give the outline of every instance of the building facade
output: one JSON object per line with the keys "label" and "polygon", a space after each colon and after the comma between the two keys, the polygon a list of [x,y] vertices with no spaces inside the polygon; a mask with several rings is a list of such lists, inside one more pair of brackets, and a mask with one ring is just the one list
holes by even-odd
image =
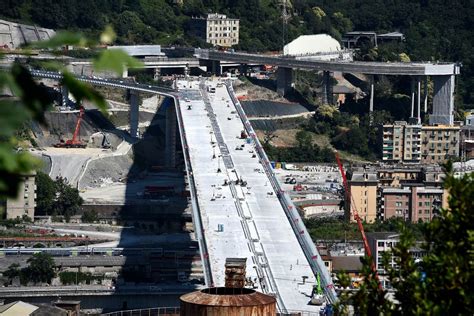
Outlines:
{"label": "building facade", "polygon": [[[422,168],[415,165],[406,166],[385,166],[369,169],[359,168],[351,170],[348,174],[350,178],[349,187],[352,197],[346,206],[346,217],[349,218],[349,208],[352,215],[355,207],[363,221],[371,222],[376,219],[385,220],[393,217],[397,217],[414,222],[423,221],[430,221],[439,209],[447,207],[448,192],[442,188],[444,173],[440,166],[426,166]],[[353,215],[350,220],[354,221]]]}
{"label": "building facade", "polygon": [[211,13],[204,18],[193,18],[193,31],[195,35],[203,39],[208,43],[212,44],[213,46],[230,47],[239,43],[239,19],[229,18],[225,14]]}
{"label": "building facade", "polygon": [[422,126],[422,157],[421,162],[425,164],[442,163],[452,157],[459,157],[460,135],[460,126],[453,126],[439,125],[437,126]]}
{"label": "building facade", "polygon": [[460,126],[437,125],[433,126],[424,126],[416,124],[408,124],[404,121],[397,121],[392,124],[383,125],[382,146],[382,160],[389,162],[423,163],[423,164],[442,163],[450,158],[459,156],[460,136]]}
{"label": "building facade", "polygon": [[36,183],[35,179],[36,173],[31,173],[23,176],[23,181],[20,183],[17,198],[8,198],[6,202],[6,215],[7,219],[23,218],[25,215],[34,220],[34,214],[36,203]]}
{"label": "building facade", "polygon": [[355,221],[354,216],[354,208],[362,220],[366,222],[372,222],[376,220],[377,216],[377,207],[376,203],[378,182],[376,172],[354,172],[349,182],[349,188],[351,199],[347,202],[346,211],[346,218],[353,222]]}

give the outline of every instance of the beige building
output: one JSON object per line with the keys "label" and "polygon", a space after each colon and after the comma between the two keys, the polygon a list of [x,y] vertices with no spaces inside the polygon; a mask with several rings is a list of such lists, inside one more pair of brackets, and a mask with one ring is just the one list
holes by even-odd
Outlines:
{"label": "beige building", "polygon": [[239,43],[239,19],[229,18],[225,15],[216,13],[209,13],[206,18],[193,18],[194,27],[193,32],[196,36],[203,38],[206,42],[212,44],[213,46],[230,47]]}
{"label": "beige building", "polygon": [[408,124],[404,121],[397,121],[392,124],[383,125],[383,134],[382,157],[383,161],[392,162],[423,163],[425,164],[442,163],[451,157],[459,157],[460,126],[454,126],[439,125],[433,126],[425,126]]}
{"label": "beige building", "polygon": [[437,163],[442,163],[451,157],[459,157],[460,135],[460,127],[458,126],[436,125],[438,126],[422,126],[422,157],[421,162],[426,164]]}
{"label": "beige building", "polygon": [[363,172],[353,172],[349,184],[349,189],[351,196],[351,198],[346,208],[346,218],[350,218],[350,221],[354,222],[354,209],[356,210],[363,221],[370,222],[376,221],[377,213],[377,193],[378,181],[376,172]]}
{"label": "beige building", "polygon": [[36,184],[35,179],[36,173],[31,173],[31,174],[23,176],[23,182],[20,183],[17,198],[8,198],[6,202],[6,215],[7,219],[21,218],[25,215],[34,220],[34,212],[36,204]]}

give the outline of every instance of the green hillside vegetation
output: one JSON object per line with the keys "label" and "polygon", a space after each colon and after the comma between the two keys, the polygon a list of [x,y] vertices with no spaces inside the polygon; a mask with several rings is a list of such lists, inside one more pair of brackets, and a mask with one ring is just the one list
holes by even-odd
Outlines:
{"label": "green hillside vegetation", "polygon": [[472,108],[474,104],[474,69],[472,51],[474,40],[472,29],[474,17],[474,5],[472,1],[458,0],[449,1],[435,0],[390,1],[386,0],[335,0],[331,1],[315,0],[292,0],[288,9],[291,16],[287,25],[287,31],[283,32],[281,10],[277,0],[241,0],[237,1],[223,0],[185,0],[181,7],[170,0],[5,0],[0,2],[0,16],[9,19],[33,23],[47,28],[81,30],[91,35],[96,35],[108,25],[112,25],[118,34],[117,44],[134,44],[153,43],[169,45],[207,46],[201,40],[188,36],[191,17],[202,15],[208,12],[217,12],[241,19],[240,44],[235,48],[249,51],[280,50],[284,40],[289,41],[303,34],[328,33],[339,40],[346,31],[357,30],[371,30],[379,32],[400,31],[406,35],[405,43],[398,45],[387,45],[374,49],[369,45],[361,51],[359,58],[366,60],[407,60],[460,61],[463,65],[461,79],[458,84],[457,105]]}

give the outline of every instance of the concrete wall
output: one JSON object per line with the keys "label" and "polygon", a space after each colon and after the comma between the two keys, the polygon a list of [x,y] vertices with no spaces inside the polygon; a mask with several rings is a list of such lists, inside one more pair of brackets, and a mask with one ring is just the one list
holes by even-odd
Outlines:
{"label": "concrete wall", "polygon": [[55,31],[51,29],[42,28],[31,25],[27,25],[15,23],[3,20],[0,20],[0,46],[6,46],[11,49],[17,48],[24,44],[25,44],[42,40],[46,40],[52,37],[55,33]]}

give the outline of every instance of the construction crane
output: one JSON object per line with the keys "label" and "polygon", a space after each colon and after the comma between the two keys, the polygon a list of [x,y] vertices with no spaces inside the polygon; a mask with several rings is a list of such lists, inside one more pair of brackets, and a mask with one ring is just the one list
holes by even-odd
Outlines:
{"label": "construction crane", "polygon": [[73,138],[65,141],[64,140],[60,140],[60,142],[54,145],[54,147],[59,148],[84,148],[88,145],[87,144],[82,142],[79,138],[79,133],[82,120],[84,113],[84,109],[81,105],[79,116],[77,120],[75,130],[73,136]]}
{"label": "construction crane", "polygon": [[349,203],[350,207],[349,211],[353,214],[354,218],[356,221],[363,240],[364,247],[366,255],[371,259],[371,268],[374,273],[380,289],[383,289],[379,280],[375,264],[373,260],[371,252],[362,222],[353,199],[350,193],[347,178],[342,164],[337,151],[335,151],[335,156],[338,167],[342,177],[345,191],[345,197],[347,202]]}

